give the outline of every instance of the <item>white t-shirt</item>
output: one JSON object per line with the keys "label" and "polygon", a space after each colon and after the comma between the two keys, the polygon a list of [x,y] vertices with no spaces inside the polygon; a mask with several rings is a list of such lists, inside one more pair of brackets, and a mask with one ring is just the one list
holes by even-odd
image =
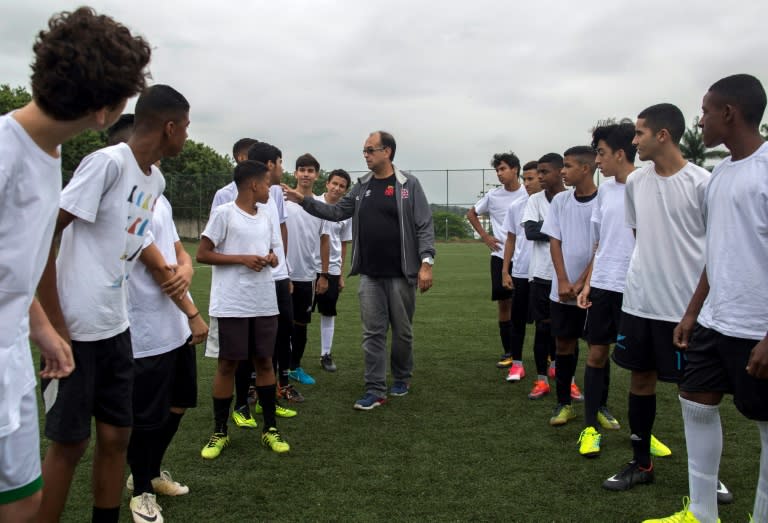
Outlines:
{"label": "white t-shirt", "polygon": [[623,299],[622,310],[638,317],[679,323],[697,284],[704,264],[704,249],[705,233],[704,212],[705,190],[711,173],[689,162],[679,172],[667,177],[658,176],[652,164],[637,170],[628,177],[625,191],[626,221],[628,226],[636,230],[636,241],[630,262]]}
{"label": "white t-shirt", "polygon": [[273,281],[280,281],[289,278],[289,268],[286,262],[285,252],[280,225],[286,222],[285,205],[282,189],[279,185],[274,185],[270,187],[270,195],[266,206],[271,216],[274,231],[279,241],[279,249],[274,250],[278,260],[278,265],[272,269]]}
{"label": "white t-shirt", "polygon": [[215,208],[222,204],[231,202],[235,200],[238,194],[237,186],[234,181],[216,191],[214,196],[211,209],[211,214]]}
{"label": "white t-shirt", "polygon": [[[549,242],[545,241],[532,241],[529,268],[529,275],[530,279],[537,278],[548,280],[552,279],[553,268],[550,251]],[[550,208],[550,203],[546,196],[545,191],[541,191],[529,197],[522,216],[522,224],[529,221],[538,222],[545,220]]]}
{"label": "white t-shirt", "polygon": [[156,166],[151,166],[151,175],[144,175],[129,146],[123,143],[101,149],[84,158],[61,195],[61,208],[77,218],[64,230],[57,260],[57,283],[63,313],[72,339],[80,341],[95,341],[109,338],[122,332],[129,327],[124,282],[140,254],[156,202],[165,188],[164,178]]}
{"label": "white t-shirt", "polygon": [[515,278],[529,278],[529,269],[530,255],[532,247],[532,242],[526,238],[524,228],[522,224],[522,215],[529,199],[527,195],[523,198],[520,198],[513,202],[508,208],[503,227],[510,233],[515,234],[515,248],[512,259],[512,276]]}
{"label": "white t-shirt", "polygon": [[[286,222],[288,231],[288,250],[287,257],[290,270],[290,277],[292,281],[303,282],[311,282],[315,280],[318,272],[320,272],[319,257],[319,244],[323,220],[304,211],[300,205],[289,201],[285,205],[288,218]],[[315,200],[323,197],[314,195]]]}
{"label": "white t-shirt", "polygon": [[61,188],[61,160],[50,156],[38,147],[18,122],[10,115],[0,116],[0,243],[0,332],[4,333],[0,341],[0,438],[19,429],[21,397],[36,386],[36,375],[29,345],[29,309],[48,256],[58,211],[58,201]]}
{"label": "white t-shirt", "polygon": [[[592,257],[594,241],[592,235],[591,216],[597,197],[593,198],[586,202],[581,202],[576,199],[574,191],[564,191],[555,195],[552,200],[550,209],[542,227],[541,232],[553,238],[561,241],[561,246],[566,275],[569,282],[574,283],[584,271]],[[558,279],[553,267],[551,275],[552,284],[550,295],[550,300],[560,302],[558,291]],[[570,305],[576,305],[576,299],[563,302]]]}
{"label": "white t-shirt", "polygon": [[[257,272],[243,265],[213,265],[212,274],[209,314],[215,317],[238,317],[245,318],[278,315],[275,286],[272,276],[272,269],[269,265]],[[241,210],[234,202],[219,205],[212,213],[202,235],[210,239],[217,253],[243,255],[248,254],[266,256],[270,250],[276,251],[281,245],[273,227],[271,216],[260,208],[254,216]]]}
{"label": "white t-shirt", "polygon": [[[142,262],[135,264],[127,282],[128,312],[133,353],[135,358],[140,358],[167,353],[183,345],[191,334],[187,317],[167,295],[163,292],[151,273]],[[168,264],[177,264],[175,243],[180,241],[172,216],[172,207],[163,195],[157,200],[151,223],[145,237],[144,248],[154,243]]]}
{"label": "white t-shirt", "polygon": [[596,203],[593,208],[591,220],[593,227],[594,240],[600,243],[595,254],[590,284],[591,287],[620,293],[624,292],[627,272],[635,241],[634,235],[631,228],[626,225],[625,196],[626,184],[616,182],[615,178],[608,178],[600,185]]}
{"label": "white t-shirt", "polygon": [[727,158],[715,168],[706,192],[706,267],[710,290],[698,319],[700,324],[728,336],[746,339],[762,340],[768,330],[768,278],[766,274],[766,263],[768,259],[768,143],[764,143],[757,151],[748,157],[738,161]]}
{"label": "white t-shirt", "polygon": [[[321,235],[328,235],[330,243],[329,266],[328,273],[332,275],[341,275],[341,252],[342,242],[348,242],[352,240],[352,229],[351,218],[338,222],[322,220]],[[316,261],[319,273],[322,267],[319,250]],[[325,198],[325,194],[321,196],[323,203],[328,203]]]}
{"label": "white t-shirt", "polygon": [[495,188],[485,194],[474,206],[475,210],[478,215],[488,215],[491,222],[492,232],[494,237],[501,242],[500,249],[491,253],[492,256],[503,258],[503,246],[506,240],[508,231],[504,224],[508,208],[511,204],[520,199],[527,199],[527,193],[522,184],[516,191],[507,191],[503,186]]}

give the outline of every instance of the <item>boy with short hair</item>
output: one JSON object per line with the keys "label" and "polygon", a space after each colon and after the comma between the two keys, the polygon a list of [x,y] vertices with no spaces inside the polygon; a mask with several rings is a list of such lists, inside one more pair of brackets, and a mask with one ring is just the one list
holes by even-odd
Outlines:
{"label": "boy with short hair", "polygon": [[768,147],[758,129],[766,106],[766,93],[758,79],[750,75],[740,74],[724,78],[714,83],[704,97],[700,125],[705,146],[710,148],[724,143],[732,154],[715,167],[705,195],[706,233],[706,264],[697,288],[681,321],[674,331],[675,344],[686,351],[687,365],[680,387],[680,396],[687,446],[690,501],[681,511],[667,518],[647,520],[647,523],[670,522],[708,523],[718,521],[717,498],[719,461],[722,449],[722,431],[719,414],[719,405],[724,393],[733,393],[735,406],[745,416],[756,421],[760,433],[761,451],[757,487],[751,521],[768,521],[768,339],[766,335],[768,312],[765,303],[768,292],[768,279],[764,278],[765,262],[768,257]]}
{"label": "boy with short hair", "polygon": [[590,146],[575,146],[565,151],[562,172],[564,184],[574,187],[574,191],[563,191],[555,196],[541,230],[550,237],[550,249],[553,267],[552,285],[550,295],[551,329],[556,341],[556,381],[557,403],[549,423],[553,426],[563,425],[575,417],[571,404],[571,386],[577,364],[577,353],[578,341],[582,334],[586,314],[585,310],[576,306],[576,296],[583,287],[592,253],[592,240],[590,220],[597,192],[593,177],[595,169],[595,152]]}
{"label": "boy with short hair", "polygon": [[[61,379],[69,375],[74,367],[73,355],[67,339],[55,331],[34,295],[43,270],[54,231],[61,186],[60,144],[87,129],[105,129],[117,119],[127,99],[143,89],[151,50],[148,43],[111,18],[98,15],[90,8],[80,8],[73,12],[54,15],[48,23],[48,29],[39,33],[33,48],[32,101],[19,110],[0,117],[0,238],[4,247],[0,255],[0,320],[5,339],[0,346],[1,373],[0,386],[0,521],[35,521],[42,497],[42,487],[35,371],[29,344],[29,337],[39,347],[43,368],[39,376],[45,379]],[[67,61],[61,60],[64,48],[86,51]]]}
{"label": "boy with short hair", "polygon": [[269,175],[267,166],[260,162],[248,160],[235,166],[234,177],[238,192],[236,200],[219,206],[213,212],[202,234],[196,257],[198,262],[213,265],[209,314],[218,318],[220,343],[217,369],[213,381],[214,432],[200,453],[204,459],[215,459],[230,442],[227,429],[235,372],[240,361],[250,358],[256,371],[256,389],[264,417],[262,444],[277,453],[289,452],[290,447],[282,438],[276,427],[275,404],[275,378],[272,362],[277,325],[278,310],[272,270],[278,263],[275,251],[281,245],[272,225],[270,214],[256,203],[266,204],[269,197]]}
{"label": "boy with short hair", "polygon": [[[497,302],[499,333],[503,350],[502,355],[496,365],[500,368],[514,367],[521,368],[523,363],[514,359],[512,353],[513,326],[511,320],[512,292],[502,285],[502,271],[504,246],[507,236],[507,230],[503,225],[509,205],[520,199],[527,199],[527,194],[519,182],[520,168],[520,161],[513,152],[495,154],[491,161],[501,185],[487,192],[467,213],[466,217],[479,236],[490,250],[491,299]],[[492,234],[487,233],[478,217],[482,215],[487,215],[491,222]]]}
{"label": "boy with short hair", "polygon": [[625,190],[626,224],[635,231],[635,246],[629,265],[622,305],[622,314],[617,341],[613,354],[613,362],[631,371],[628,417],[632,435],[633,459],[617,473],[603,482],[603,488],[616,491],[627,490],[638,484],[649,484],[655,480],[651,455],[652,429],[656,411],[656,384],[658,380],[679,383],[685,366],[684,354],[673,345],[672,336],[675,325],[679,322],[691,297],[704,264],[705,225],[703,212],[705,193],[710,173],[684,159],[678,146],[685,129],[683,113],[673,104],[663,103],[646,108],[638,115],[633,143],[641,160],[654,162],[634,172],[628,178]]}
{"label": "boy with short hair", "polygon": [[94,519],[118,519],[127,447],[133,421],[132,399],[134,371],[124,282],[141,252],[157,198],[163,193],[165,182],[155,163],[162,158],[179,155],[186,140],[189,121],[189,102],[179,93],[167,85],[154,85],[143,91],[136,104],[134,130],[128,142],[101,149],[84,158],[62,194],[56,232],[64,231],[55,265],[52,250],[39,290],[40,299],[53,323],[62,335],[70,337],[77,366],[71,376],[62,380],[43,381],[43,395],[46,401],[46,436],[51,440],[43,464],[43,475],[46,482],[41,510],[41,520],[57,520],[63,511],[74,470],[89,443],[92,416],[96,421],[96,451],[93,465]]}
{"label": "boy with short hair", "polygon": [[[347,248],[352,238],[351,218],[340,222],[324,220],[322,225],[319,256],[320,272],[317,277],[313,310],[315,305],[320,313],[321,353],[321,367],[328,372],[334,372],[338,369],[331,355],[334,332],[337,301],[340,293],[345,287],[343,271]],[[326,191],[321,197],[326,204],[335,205],[345,194],[351,183],[351,179],[348,173],[342,169],[337,169],[330,172],[326,184]]]}
{"label": "boy with short hair", "polygon": [[629,262],[635,242],[631,229],[625,224],[625,186],[627,178],[634,169],[635,146],[631,143],[634,137],[634,125],[628,122],[597,127],[593,132],[592,146],[597,152],[596,163],[606,180],[600,186],[591,218],[596,248],[585,284],[577,298],[578,305],[587,310],[585,333],[589,348],[584,377],[585,417],[584,428],[579,439],[579,453],[586,457],[597,457],[600,452],[601,434],[597,431],[598,423],[608,430],[618,430],[620,425],[607,409],[610,370],[608,360],[610,346],[616,340],[621,312],[622,296]]}
{"label": "boy with short hair", "polygon": [[[301,362],[307,343],[307,328],[311,320],[312,305],[314,298],[314,283],[320,270],[319,263],[320,239],[323,220],[304,212],[298,204],[288,201],[286,205],[288,238],[287,255],[288,264],[291,268],[290,276],[293,287],[292,299],[293,305],[293,326],[291,334],[291,360],[289,376],[293,380],[303,384],[310,385],[315,383],[315,379],[303,369]],[[297,181],[296,189],[306,197],[320,199],[312,191],[320,170],[320,164],[313,155],[306,153],[297,158],[294,175]]]}
{"label": "boy with short hair", "polygon": [[530,161],[523,166],[522,181],[527,194],[510,205],[505,218],[504,226],[508,232],[504,248],[504,254],[502,268],[502,285],[512,292],[512,305],[511,318],[512,326],[511,351],[513,362],[509,369],[506,380],[510,382],[520,381],[524,376],[524,368],[522,362],[522,353],[528,319],[529,293],[529,266],[532,241],[525,239],[525,232],[522,223],[522,214],[530,196],[542,190],[541,184],[537,171],[537,161]]}

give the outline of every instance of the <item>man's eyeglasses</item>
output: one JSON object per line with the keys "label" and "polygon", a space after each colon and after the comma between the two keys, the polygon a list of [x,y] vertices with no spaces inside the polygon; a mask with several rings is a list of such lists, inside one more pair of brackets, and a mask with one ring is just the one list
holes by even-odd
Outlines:
{"label": "man's eyeglasses", "polygon": [[384,145],[379,147],[367,147],[363,149],[363,154],[372,154],[376,151],[381,151],[385,149]]}

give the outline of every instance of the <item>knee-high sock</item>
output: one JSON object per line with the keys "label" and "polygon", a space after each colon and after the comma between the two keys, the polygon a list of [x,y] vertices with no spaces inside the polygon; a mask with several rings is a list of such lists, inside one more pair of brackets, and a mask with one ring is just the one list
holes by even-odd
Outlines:
{"label": "knee-high sock", "polygon": [[503,350],[503,354],[507,356],[511,355],[511,342],[512,322],[508,320],[508,321],[498,321],[499,333]]}
{"label": "knee-high sock", "polygon": [[262,406],[264,423],[263,430],[266,431],[270,428],[276,427],[275,403],[276,387],[273,383],[273,385],[261,386],[256,387],[260,405]]}
{"label": "knee-high sock", "polygon": [[635,459],[641,467],[647,468],[651,466],[650,447],[650,439],[656,411],[656,395],[637,395],[630,393],[628,415],[631,434],[631,440]]}
{"label": "knee-high sock", "polygon": [[607,406],[610,384],[610,358],[608,358],[604,367],[604,371],[603,375],[604,379],[603,391],[600,402],[600,406]]}
{"label": "knee-high sock", "polygon": [[157,436],[154,440],[152,447],[151,466],[150,472],[152,473],[152,478],[159,477],[162,460],[166,451],[177,431],[183,414],[170,412],[166,422],[157,431]]}
{"label": "knee-high sock", "polygon": [[537,321],[535,326],[534,349],[534,357],[538,375],[547,377],[548,363],[548,358],[550,354],[550,347],[553,342],[551,334],[550,323],[548,322]]}
{"label": "knee-high sock", "polygon": [[229,411],[232,400],[232,396],[225,398],[217,398],[213,397],[213,404],[214,420],[215,424],[214,429],[214,433],[220,433],[227,434],[227,422],[229,415]]}
{"label": "knee-high sock", "polygon": [[572,380],[576,366],[576,354],[567,354],[563,355],[559,354],[556,357],[556,385],[557,399],[559,404],[571,404],[571,397],[570,393]]}
{"label": "knee-high sock", "polygon": [[248,391],[251,384],[253,384],[252,374],[254,370],[251,361],[245,360],[239,362],[235,376],[235,404],[234,408],[237,409],[247,405]]}
{"label": "knee-high sock", "polygon": [[717,495],[719,462],[722,450],[722,431],[718,406],[700,404],[680,397],[685,433],[688,458],[688,473],[690,497],[690,504],[689,509],[698,519],[702,523],[716,523],[718,519]]}
{"label": "knee-high sock", "polygon": [[127,460],[133,476],[134,486],[133,496],[138,496],[145,492],[153,495],[154,491],[150,481],[155,477],[152,470],[152,448],[156,433],[157,431],[134,428],[131,433],[127,455]]}
{"label": "knee-high sock", "polygon": [[334,334],[335,322],[335,316],[330,316],[320,315],[321,347],[321,356],[323,356],[331,353]]}
{"label": "knee-high sock", "polygon": [[584,408],[585,426],[597,427],[597,414],[604,393],[603,389],[605,382],[604,375],[606,368],[593,367],[586,364],[584,376]]}
{"label": "knee-high sock", "polygon": [[301,367],[301,362],[307,343],[307,325],[303,325],[294,323],[291,336],[291,371]]}
{"label": "knee-high sock", "polygon": [[752,517],[754,521],[768,521],[768,422],[763,421],[757,423],[759,429],[761,441],[761,447],[760,470]]}

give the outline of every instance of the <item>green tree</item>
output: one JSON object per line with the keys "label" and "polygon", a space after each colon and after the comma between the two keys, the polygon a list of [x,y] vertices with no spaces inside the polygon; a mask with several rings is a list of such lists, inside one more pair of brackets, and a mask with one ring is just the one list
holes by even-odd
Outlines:
{"label": "green tree", "polygon": [[765,140],[768,140],[768,124],[765,123],[760,126],[760,131],[762,135]]}
{"label": "green tree", "polygon": [[708,150],[704,144],[701,128],[699,126],[699,116],[694,118],[692,127],[688,128],[684,133],[680,143],[680,148],[684,157],[691,162],[699,166],[704,166],[705,162],[710,159],[721,159],[729,155],[726,151],[718,150]]}
{"label": "green tree", "polygon": [[11,111],[22,107],[31,101],[32,98],[25,88],[20,86],[13,88],[6,84],[0,84],[0,115],[5,114]]}
{"label": "green tree", "polygon": [[452,239],[472,239],[472,229],[466,218],[454,213],[443,211],[433,211],[432,215],[433,219],[435,238],[439,240]]}

